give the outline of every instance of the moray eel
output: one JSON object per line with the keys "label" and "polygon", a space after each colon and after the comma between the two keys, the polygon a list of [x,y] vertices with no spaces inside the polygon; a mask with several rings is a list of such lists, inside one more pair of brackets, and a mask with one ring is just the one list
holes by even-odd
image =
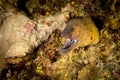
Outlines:
{"label": "moray eel", "polygon": [[65,42],[63,46],[62,46],[60,51],[63,53],[70,51],[73,49],[74,49],[78,47],[83,47],[89,45],[97,44],[99,41],[99,33],[97,28],[94,23],[91,19],[90,17],[85,17],[83,18],[75,18],[68,21],[65,28],[62,32],[61,35],[65,40]]}

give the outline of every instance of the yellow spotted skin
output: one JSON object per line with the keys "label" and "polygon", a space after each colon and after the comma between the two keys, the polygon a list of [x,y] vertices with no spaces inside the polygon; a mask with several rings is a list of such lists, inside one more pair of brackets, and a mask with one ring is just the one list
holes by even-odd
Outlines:
{"label": "yellow spotted skin", "polygon": [[97,44],[99,41],[99,32],[93,21],[92,21],[90,17],[86,17],[82,18],[78,18],[72,19],[68,21],[66,27],[63,31],[62,33],[62,37],[64,37],[66,39],[71,38],[69,39],[74,39],[78,40],[78,42],[72,49],[76,48],[77,47],[83,47],[89,45]]}

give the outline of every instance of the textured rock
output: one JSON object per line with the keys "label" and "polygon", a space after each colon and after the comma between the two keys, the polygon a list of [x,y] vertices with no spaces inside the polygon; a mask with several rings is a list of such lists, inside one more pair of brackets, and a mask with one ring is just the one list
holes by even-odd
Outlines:
{"label": "textured rock", "polygon": [[29,53],[34,50],[34,48],[38,46],[41,42],[42,41],[48,38],[48,37],[52,32],[53,30],[58,29],[64,29],[65,25],[66,25],[65,21],[67,20],[69,16],[69,12],[66,11],[66,10],[63,12],[59,13],[55,15],[54,16],[50,15],[46,17],[43,16],[39,18],[37,22],[29,19],[29,18],[24,15],[20,14],[21,13],[14,14],[11,12],[5,14],[9,15],[8,14],[10,15],[6,17],[6,20],[4,20],[0,28],[0,54],[4,54],[5,52],[6,57],[18,57],[25,56],[27,52],[28,53]]}

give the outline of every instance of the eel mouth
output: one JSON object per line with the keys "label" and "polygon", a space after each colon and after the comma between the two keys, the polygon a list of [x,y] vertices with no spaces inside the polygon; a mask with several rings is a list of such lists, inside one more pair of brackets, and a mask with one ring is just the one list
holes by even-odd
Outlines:
{"label": "eel mouth", "polygon": [[73,47],[74,45],[78,43],[78,40],[74,39],[67,39],[65,43],[61,48],[61,51],[62,53],[70,51]]}

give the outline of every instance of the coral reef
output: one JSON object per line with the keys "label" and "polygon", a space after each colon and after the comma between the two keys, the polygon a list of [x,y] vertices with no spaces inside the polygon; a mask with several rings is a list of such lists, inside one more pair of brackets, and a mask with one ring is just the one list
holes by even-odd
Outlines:
{"label": "coral reef", "polygon": [[[7,55],[0,54],[0,67],[2,70],[0,74],[0,80],[119,80],[120,78],[120,24],[119,26],[120,18],[120,13],[119,8],[120,0],[106,0],[106,2],[103,0],[46,0],[34,0],[36,1],[28,0],[5,0],[6,3],[2,0],[0,2],[0,35],[0,41],[1,51],[5,51],[8,49],[13,51],[5,54]],[[61,53],[60,49],[65,42],[65,38],[63,36],[67,30],[69,34],[68,24],[74,18],[80,19],[80,22],[78,21],[83,27],[91,27],[80,30],[79,28],[77,29],[74,27],[78,32],[83,34],[82,36],[86,38],[87,37],[89,41],[84,41],[87,39],[83,39],[86,46],[81,47],[82,42],[76,46],[72,47],[67,53]],[[76,31],[70,35],[67,34],[67,37],[69,36],[76,37],[77,31]],[[91,34],[96,41],[93,40],[92,43],[90,40]],[[4,56],[11,57],[13,58],[4,58]],[[98,37],[98,30],[99,32],[99,39],[94,37]],[[89,33],[91,28],[92,32],[93,33]],[[5,64],[5,66],[1,66],[1,64]],[[85,36],[85,31],[88,32]],[[99,28],[97,31],[95,27]],[[8,5],[6,7],[2,5]],[[6,43],[10,41],[10,44]],[[30,53],[32,54],[27,54],[26,52]],[[8,61],[6,65],[6,62],[4,60]],[[22,7],[20,6],[23,2]],[[71,32],[73,31],[69,28]],[[8,33],[4,33],[4,31],[7,32]],[[77,21],[73,22],[76,23]],[[24,36],[21,35],[24,34]],[[66,25],[67,22],[67,27]]]}
{"label": "coral reef", "polygon": [[[41,42],[42,41],[46,39],[47,39],[47,38],[52,31],[58,28],[62,28],[61,29],[65,27],[65,22],[67,19],[67,15],[69,18],[69,12],[63,12],[60,14],[56,14],[55,16],[41,17],[39,18],[37,24],[36,22],[31,20],[23,15],[18,13],[17,14],[9,13],[5,13],[9,15],[3,23],[2,27],[1,25],[0,33],[1,37],[0,41],[1,45],[0,44],[1,48],[0,52],[4,54],[5,53],[6,53],[6,57],[17,57],[24,56],[27,54],[25,53],[30,53],[33,49],[33,48],[38,46]],[[3,46],[5,47],[2,47]],[[4,52],[5,51],[7,52]]]}

